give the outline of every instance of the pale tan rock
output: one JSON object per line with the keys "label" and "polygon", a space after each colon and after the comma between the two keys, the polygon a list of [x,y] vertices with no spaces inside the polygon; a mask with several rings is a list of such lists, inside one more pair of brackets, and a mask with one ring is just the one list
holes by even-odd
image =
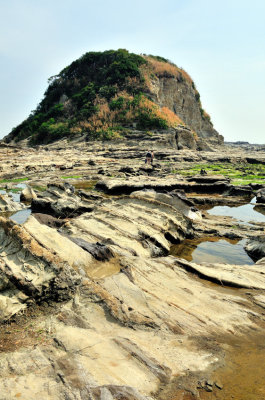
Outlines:
{"label": "pale tan rock", "polygon": [[37,196],[35,192],[31,187],[27,185],[26,188],[23,189],[20,196],[20,201],[24,201],[28,202],[32,201],[32,200],[37,198]]}
{"label": "pale tan rock", "polygon": [[265,289],[265,268],[262,264],[250,265],[237,265],[214,263],[205,263],[197,264],[181,259],[177,259],[180,265],[188,271],[196,273],[201,277],[215,282],[221,285],[226,285],[234,287],[254,289]]}
{"label": "pale tan rock", "polygon": [[5,194],[6,195],[1,195],[0,193],[0,211],[3,212],[15,212],[23,209],[24,207],[25,209],[25,205],[18,202],[13,201],[13,199],[9,196]]}
{"label": "pale tan rock", "polygon": [[[10,317],[25,307],[19,303],[28,299],[55,298],[63,300],[69,299],[74,293],[79,278],[64,260],[52,251],[42,246],[25,230],[23,226],[17,225],[11,221],[0,217],[0,286],[2,290],[1,294],[2,298],[1,303],[2,307],[1,312],[3,320]],[[21,292],[25,294],[25,297],[21,296]],[[8,298],[4,300],[3,296]],[[16,292],[13,289],[18,289]]]}
{"label": "pale tan rock", "polygon": [[132,196],[126,197],[115,200],[106,200],[97,205],[92,213],[85,214],[68,222],[65,226],[68,232],[75,237],[80,237],[90,242],[109,242],[110,246],[114,249],[115,253],[120,255],[131,254],[144,256],[168,254],[170,247],[170,242],[166,238],[168,235],[175,240],[181,240],[188,233],[192,232],[190,220],[183,215],[177,208],[152,198]]}

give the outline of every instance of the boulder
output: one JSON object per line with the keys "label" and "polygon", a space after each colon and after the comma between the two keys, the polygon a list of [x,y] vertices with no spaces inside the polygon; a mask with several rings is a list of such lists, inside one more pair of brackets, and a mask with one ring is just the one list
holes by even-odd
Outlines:
{"label": "boulder", "polygon": [[23,189],[20,195],[20,201],[31,202],[32,200],[37,198],[37,196],[35,192],[31,187],[27,185],[26,188]]}
{"label": "boulder", "polygon": [[256,202],[259,203],[264,203],[265,205],[265,188],[263,188],[259,190],[258,191],[256,195]]}
{"label": "boulder", "polygon": [[258,236],[253,239],[249,239],[246,244],[244,248],[245,248],[246,252],[250,255],[252,259],[256,260],[256,261],[264,257],[265,257],[265,237],[263,236]]}
{"label": "boulder", "polygon": [[49,184],[46,191],[41,193],[38,197],[32,200],[31,207],[33,212],[38,213],[43,213],[50,214],[55,217],[60,218],[67,218],[76,216],[81,214],[85,212],[92,212],[94,205],[93,207],[94,202],[83,197],[82,198],[77,194],[75,192],[75,188],[71,185],[66,182],[63,184]]}
{"label": "boulder", "polygon": [[195,138],[195,134],[188,128],[183,126],[183,127],[176,129],[176,140],[177,148],[181,150],[182,149],[193,149],[193,150],[197,148],[197,143]]}

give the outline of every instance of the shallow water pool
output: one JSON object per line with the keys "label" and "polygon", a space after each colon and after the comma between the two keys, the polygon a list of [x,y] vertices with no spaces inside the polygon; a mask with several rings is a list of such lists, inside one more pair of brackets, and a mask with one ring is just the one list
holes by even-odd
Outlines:
{"label": "shallow water pool", "polygon": [[31,214],[31,209],[29,208],[27,209],[25,209],[18,211],[10,216],[10,219],[18,224],[23,224],[28,218]]}
{"label": "shallow water pool", "polygon": [[244,249],[245,240],[233,240],[225,238],[221,238],[205,237],[207,238],[193,239],[187,239],[180,243],[171,247],[170,254],[199,264],[203,262],[218,263],[224,263],[240,265],[253,265],[254,261],[247,254]]}
{"label": "shallow water pool", "polygon": [[262,211],[262,207],[253,202],[251,202],[251,203],[235,207],[229,206],[216,206],[212,208],[207,210],[209,214],[213,215],[230,216],[242,222],[248,223],[252,221],[257,222],[264,222],[265,224],[265,215],[260,211]]}

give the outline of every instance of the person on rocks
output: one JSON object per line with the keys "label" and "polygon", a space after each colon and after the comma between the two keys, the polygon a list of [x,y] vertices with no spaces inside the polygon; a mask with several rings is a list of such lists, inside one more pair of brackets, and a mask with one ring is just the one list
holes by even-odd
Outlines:
{"label": "person on rocks", "polygon": [[153,165],[154,156],[154,152],[152,149],[151,156],[151,165]]}
{"label": "person on rocks", "polygon": [[150,150],[148,150],[148,152],[146,154],[145,163],[150,165],[152,162],[152,154]]}

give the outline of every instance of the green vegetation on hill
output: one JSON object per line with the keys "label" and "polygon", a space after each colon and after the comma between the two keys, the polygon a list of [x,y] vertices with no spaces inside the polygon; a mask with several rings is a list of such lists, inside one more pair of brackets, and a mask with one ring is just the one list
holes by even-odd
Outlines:
{"label": "green vegetation on hill", "polygon": [[49,143],[64,137],[71,138],[78,134],[85,134],[87,139],[108,139],[121,136],[123,128],[135,122],[140,129],[166,129],[171,126],[176,126],[183,123],[175,114],[165,107],[161,109],[143,94],[148,92],[148,81],[151,74],[170,74],[181,79],[187,79],[185,72],[163,58],[158,56],[140,56],[123,49],[100,52],[91,52],[87,53],[62,70],[59,74],[49,78],[49,85],[42,100],[35,111],[9,134],[6,141],[19,141],[29,137],[31,144]]}

